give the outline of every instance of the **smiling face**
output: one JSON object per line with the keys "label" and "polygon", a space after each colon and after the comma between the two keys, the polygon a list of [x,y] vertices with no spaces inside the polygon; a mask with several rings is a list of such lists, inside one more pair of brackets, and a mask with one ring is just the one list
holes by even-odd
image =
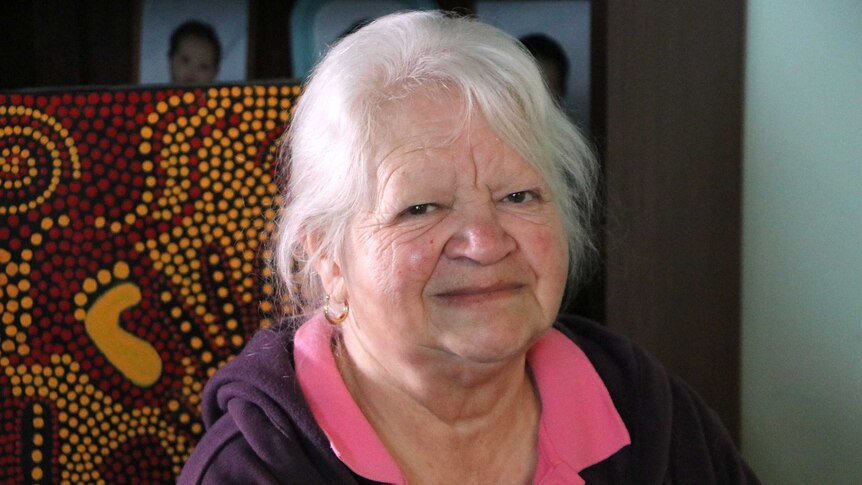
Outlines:
{"label": "smiling face", "polygon": [[385,154],[376,169],[376,202],[353,218],[341,265],[331,263],[321,274],[327,292],[351,304],[347,329],[367,351],[386,358],[451,358],[488,363],[523,355],[533,341],[551,325],[559,309],[566,281],[568,264],[567,243],[558,213],[540,173],[498,138],[478,115],[464,128],[460,99],[433,101],[421,96],[412,96],[389,118],[389,141],[380,152]]}

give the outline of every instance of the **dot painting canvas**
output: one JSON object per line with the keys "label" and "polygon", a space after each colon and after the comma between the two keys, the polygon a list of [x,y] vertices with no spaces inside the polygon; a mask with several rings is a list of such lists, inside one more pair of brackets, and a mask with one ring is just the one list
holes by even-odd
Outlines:
{"label": "dot painting canvas", "polygon": [[172,483],[203,432],[200,416],[200,393],[209,376],[239,352],[254,330],[267,325],[285,305],[277,303],[268,266],[268,243],[279,201],[275,161],[279,142],[299,92],[298,84],[280,84],[177,88],[112,89],[0,94],[0,483]]}

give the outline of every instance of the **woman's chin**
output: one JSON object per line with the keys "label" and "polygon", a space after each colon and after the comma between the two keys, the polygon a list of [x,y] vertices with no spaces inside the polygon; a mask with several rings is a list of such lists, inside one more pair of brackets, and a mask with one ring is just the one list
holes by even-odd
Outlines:
{"label": "woman's chin", "polygon": [[547,327],[533,326],[526,325],[522,322],[520,326],[513,328],[507,328],[499,326],[490,326],[483,328],[475,328],[468,332],[464,333],[459,332],[444,339],[442,343],[448,353],[459,358],[466,363],[485,364],[499,364],[521,358],[538,338],[543,334]]}

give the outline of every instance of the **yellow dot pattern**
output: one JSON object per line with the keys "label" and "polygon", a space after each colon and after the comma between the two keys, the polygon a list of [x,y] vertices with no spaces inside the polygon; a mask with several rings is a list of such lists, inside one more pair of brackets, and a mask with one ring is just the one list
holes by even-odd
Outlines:
{"label": "yellow dot pattern", "polygon": [[[171,231],[138,243],[134,249],[149,256],[155,268],[165,274],[177,289],[178,298],[168,294],[163,295],[164,304],[176,305],[174,312],[187,307],[192,316],[209,323],[204,336],[192,334],[192,325],[181,325],[193,349],[229,347],[237,351],[244,343],[241,326],[233,324],[237,317],[228,303],[234,299],[249,301],[260,288],[254,273],[254,263],[260,256],[259,252],[273,230],[275,213],[279,202],[278,191],[269,166],[259,163],[261,159],[271,160],[275,154],[275,144],[270,145],[270,153],[258,153],[270,133],[279,131],[288,120],[293,97],[298,93],[296,86],[235,86],[208,89],[205,102],[186,116],[177,117],[161,130],[156,128],[172,109],[197,102],[195,96],[175,95],[157,104],[140,133],[142,140],[138,150],[146,157],[142,167],[154,175],[163,172],[166,176],[164,187],[144,194],[144,202],[136,208],[135,214],[149,214],[157,220],[180,220]],[[211,281],[217,285],[213,293],[221,300],[214,303],[203,289],[204,271],[213,268]],[[261,308],[264,313],[272,312],[272,286],[265,285]],[[184,205],[191,202],[193,211],[183,211]],[[260,325],[268,326],[270,321],[265,317]]]}
{"label": "yellow dot pattern", "polygon": [[20,355],[29,355],[31,351],[26,333],[33,322],[32,310],[34,303],[33,298],[28,294],[32,284],[29,279],[31,268],[32,250],[28,249],[21,250],[16,255],[0,246],[0,329],[0,355],[8,353],[16,353]]}
{"label": "yellow dot pattern", "polygon": [[[48,409],[41,405],[34,405],[31,424],[33,431],[32,466],[28,473],[31,480],[39,480],[45,472],[47,451],[43,448],[47,438],[55,432],[60,444],[57,462],[60,473],[58,482],[70,484],[85,483],[100,483],[99,465],[127,441],[143,436],[154,437],[173,460],[173,473],[177,476],[192,447],[190,441],[166,421],[160,408],[125,409],[96,387],[87,374],[82,372],[81,365],[68,354],[60,355],[51,355],[50,365],[12,366],[7,357],[0,357],[0,366],[9,382],[12,397],[30,400],[47,400],[54,408],[56,423],[53,430],[46,427]],[[190,380],[189,393],[200,392],[201,385]],[[198,418],[184,412],[180,419],[188,421]],[[199,397],[188,402],[199,406]],[[194,367],[186,360],[187,367]]]}
{"label": "yellow dot pattern", "polygon": [[[203,90],[157,89],[140,116],[106,94],[72,95],[68,112],[47,109],[37,102],[8,105],[0,94],[0,117],[23,121],[0,129],[0,192],[27,196],[0,200],[0,227],[7,219],[15,222],[0,230],[0,393],[0,460],[0,483],[11,475],[14,483],[108,483],[124,469],[116,461],[143,443],[165,456],[173,475],[156,481],[173,482],[203,431],[200,414],[201,394],[206,380],[241,350],[253,326],[268,327],[277,313],[292,310],[287,301],[276,302],[271,270],[259,262],[271,260],[266,244],[273,230],[279,199],[273,165],[279,137],[285,127],[300,89],[295,85],[217,87]],[[90,109],[85,121],[122,130],[134,119],[134,132],[120,149],[80,128],[67,118]],[[92,238],[101,237],[123,252],[113,258],[102,255],[83,262],[73,246],[100,243]],[[127,315],[159,315],[173,327],[149,333],[143,321],[130,328]],[[91,186],[100,197],[110,193],[116,202],[97,214],[84,208]],[[121,291],[136,295],[138,288],[140,304],[98,306]],[[110,182],[100,171],[107,153],[126,165],[110,167]],[[115,319],[116,333],[92,330],[106,321],[100,312]],[[145,396],[148,385],[165,391],[157,403]],[[12,445],[5,436],[24,436],[24,443]],[[117,341],[135,352],[118,353]],[[132,388],[134,400],[116,390]],[[71,237],[89,230],[88,237]],[[128,182],[125,174],[142,182]]]}
{"label": "yellow dot pattern", "polygon": [[[54,118],[32,107],[0,105],[0,117],[13,116],[25,116],[39,121],[39,128],[17,125],[0,126],[0,138],[7,138],[14,135],[33,140],[49,155],[50,172],[48,181],[43,190],[30,200],[0,200],[0,215],[22,213],[36,208],[50,198],[60,182],[65,163],[71,164],[71,178],[78,179],[81,175],[80,160],[76,146],[67,129]],[[5,192],[29,186],[33,186],[40,175],[40,164],[46,162],[38,159],[35,152],[18,144],[0,148],[0,187]]]}

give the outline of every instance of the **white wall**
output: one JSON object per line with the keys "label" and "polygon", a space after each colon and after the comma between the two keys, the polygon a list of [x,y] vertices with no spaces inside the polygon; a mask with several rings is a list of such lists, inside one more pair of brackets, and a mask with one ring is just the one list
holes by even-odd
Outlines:
{"label": "white wall", "polygon": [[862,3],[858,0],[748,0],[743,209],[742,399],[743,451],[765,484],[862,484]]}

